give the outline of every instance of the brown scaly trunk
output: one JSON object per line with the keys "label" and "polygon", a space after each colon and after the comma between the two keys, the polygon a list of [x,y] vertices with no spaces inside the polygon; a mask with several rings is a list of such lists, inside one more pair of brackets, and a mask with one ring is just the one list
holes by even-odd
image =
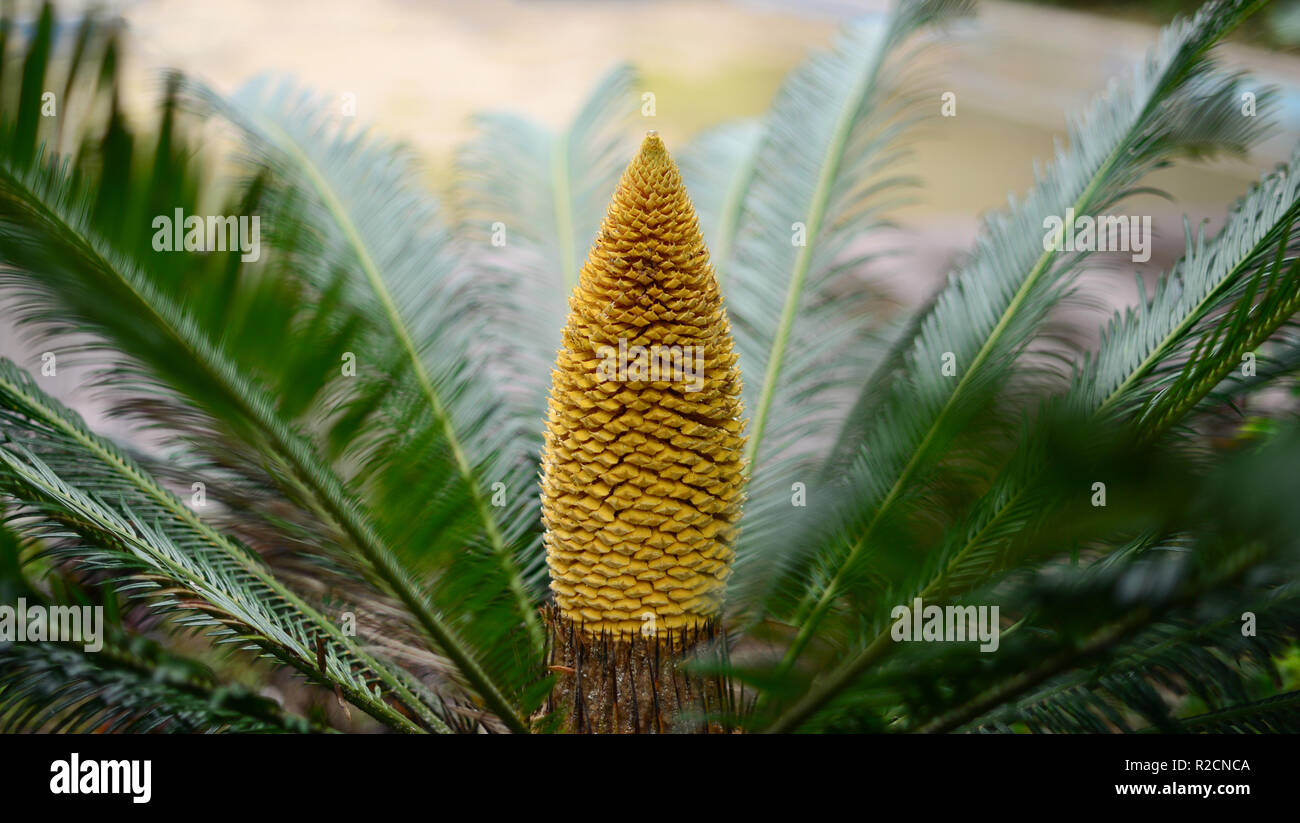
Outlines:
{"label": "brown scaly trunk", "polygon": [[545,710],[560,722],[559,731],[583,734],[628,733],[729,733],[723,719],[730,713],[729,691],[722,677],[685,670],[682,662],[697,654],[704,658],[716,654],[724,639],[716,623],[703,624],[700,628],[667,629],[650,636],[625,631],[616,635],[608,629],[594,634],[549,607],[543,613],[550,632],[549,669],[557,678]]}

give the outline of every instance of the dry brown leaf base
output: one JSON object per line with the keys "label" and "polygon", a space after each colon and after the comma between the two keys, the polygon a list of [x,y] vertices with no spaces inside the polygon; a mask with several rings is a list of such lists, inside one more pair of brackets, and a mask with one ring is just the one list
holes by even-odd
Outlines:
{"label": "dry brown leaf base", "polygon": [[721,677],[686,670],[682,664],[698,654],[712,653],[724,639],[716,621],[699,624],[698,628],[663,630],[649,637],[636,633],[588,632],[578,623],[566,619],[550,606],[542,611],[550,631],[549,668],[557,680],[544,710],[560,719],[560,731],[584,734],[621,733],[730,733],[716,718],[727,713],[725,685]]}

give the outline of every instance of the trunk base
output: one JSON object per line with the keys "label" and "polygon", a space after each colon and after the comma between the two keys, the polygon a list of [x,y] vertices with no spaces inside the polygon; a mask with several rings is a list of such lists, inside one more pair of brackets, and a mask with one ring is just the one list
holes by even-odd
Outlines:
{"label": "trunk base", "polygon": [[683,664],[695,656],[716,654],[726,643],[716,620],[686,629],[661,630],[653,634],[592,632],[563,617],[552,604],[542,610],[550,634],[549,669],[557,678],[544,710],[559,719],[561,731],[572,733],[729,733],[720,717],[728,714],[729,692],[722,676],[685,671]]}

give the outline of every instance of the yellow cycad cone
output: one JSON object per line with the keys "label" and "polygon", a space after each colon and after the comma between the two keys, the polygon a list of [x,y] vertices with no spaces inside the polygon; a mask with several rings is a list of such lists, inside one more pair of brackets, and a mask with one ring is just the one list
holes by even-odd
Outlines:
{"label": "yellow cycad cone", "polygon": [[677,169],[659,137],[651,131],[623,176],[575,289],[553,378],[543,459],[542,508],[552,588],[561,614],[591,633],[627,634],[698,628],[718,617],[731,562],[743,484],[741,386],[730,329],[694,211]]}

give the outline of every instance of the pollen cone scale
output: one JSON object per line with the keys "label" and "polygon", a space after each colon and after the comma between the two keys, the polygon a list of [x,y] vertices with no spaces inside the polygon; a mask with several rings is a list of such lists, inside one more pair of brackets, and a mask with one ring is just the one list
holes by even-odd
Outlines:
{"label": "pollen cone scale", "polygon": [[553,377],[542,465],[542,508],[551,585],[560,614],[589,634],[620,636],[703,629],[720,614],[743,496],[741,383],[734,346],[719,287],[679,171],[658,136],[651,131],[623,175],[575,289]]}

